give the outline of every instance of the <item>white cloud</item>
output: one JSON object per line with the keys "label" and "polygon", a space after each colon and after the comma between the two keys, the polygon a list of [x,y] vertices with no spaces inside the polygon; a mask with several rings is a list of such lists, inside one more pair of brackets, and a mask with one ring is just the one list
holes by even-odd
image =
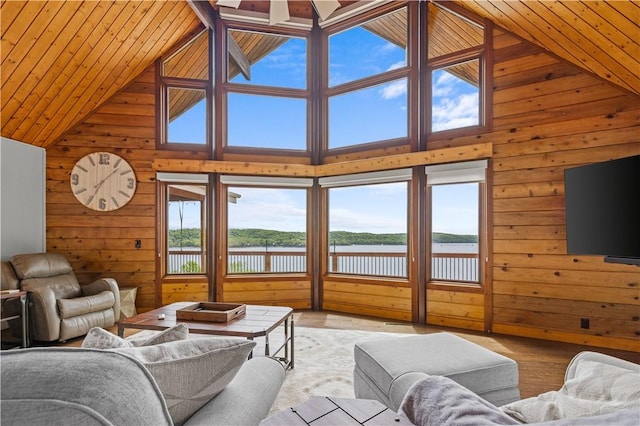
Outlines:
{"label": "white cloud", "polygon": [[233,192],[239,193],[242,197],[237,200],[237,204],[229,204],[229,228],[257,228],[301,232],[306,231],[306,211],[304,191],[263,188],[259,189],[253,188],[234,188]]}
{"label": "white cloud", "polygon": [[386,100],[394,99],[399,97],[405,95],[407,91],[407,87],[406,80],[402,80],[393,82],[388,84],[384,86],[380,89],[380,94],[383,99]]}
{"label": "white cloud", "polygon": [[432,110],[432,129],[435,131],[463,127],[479,124],[479,96],[477,92],[470,94],[465,94],[461,95],[456,98],[445,98],[441,99],[439,104],[435,105]]}
{"label": "white cloud", "polygon": [[394,219],[387,216],[376,215],[375,211],[372,211],[367,214],[344,208],[332,208],[330,214],[330,226],[332,231],[368,232],[373,233],[405,233],[407,228],[406,219]]}
{"label": "white cloud", "polygon": [[406,62],[404,61],[399,61],[389,66],[386,71],[389,71],[401,68],[406,66]]}

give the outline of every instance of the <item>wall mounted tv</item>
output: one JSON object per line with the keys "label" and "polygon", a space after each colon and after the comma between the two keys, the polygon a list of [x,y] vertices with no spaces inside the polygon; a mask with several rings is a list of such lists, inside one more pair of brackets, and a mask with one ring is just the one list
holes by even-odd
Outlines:
{"label": "wall mounted tv", "polygon": [[640,155],[566,169],[564,174],[565,190],[567,253],[585,255],[604,255],[606,262],[640,265]]}

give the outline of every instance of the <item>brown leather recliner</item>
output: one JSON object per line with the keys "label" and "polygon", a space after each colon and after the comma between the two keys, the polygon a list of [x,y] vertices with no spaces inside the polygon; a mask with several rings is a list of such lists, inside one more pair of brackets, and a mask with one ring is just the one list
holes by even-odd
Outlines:
{"label": "brown leather recliner", "polygon": [[80,285],[67,259],[60,254],[46,253],[16,255],[2,265],[2,287],[9,286],[14,287],[17,279],[17,287],[29,292],[29,304],[30,339],[37,341],[62,341],[85,335],[92,327],[112,327],[120,316],[120,298],[118,286],[113,278],[103,278],[86,285]]}

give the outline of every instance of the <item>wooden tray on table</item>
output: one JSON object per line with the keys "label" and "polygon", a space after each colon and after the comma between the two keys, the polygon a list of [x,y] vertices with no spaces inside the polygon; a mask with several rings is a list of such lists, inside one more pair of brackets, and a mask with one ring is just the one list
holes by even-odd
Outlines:
{"label": "wooden tray on table", "polygon": [[215,322],[227,322],[245,315],[246,311],[246,304],[238,304],[211,302],[199,302],[181,309],[176,310],[176,316],[177,320]]}

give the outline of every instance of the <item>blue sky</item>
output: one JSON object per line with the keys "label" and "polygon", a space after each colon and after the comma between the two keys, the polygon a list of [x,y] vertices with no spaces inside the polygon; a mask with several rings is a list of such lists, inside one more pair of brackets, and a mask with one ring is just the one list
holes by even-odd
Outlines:
{"label": "blue sky", "polygon": [[[338,147],[407,135],[407,86],[404,79],[334,98],[330,102],[329,127],[330,147]],[[233,94],[229,100],[229,145],[274,148],[304,149],[306,133],[305,101],[260,96]],[[405,182],[391,185],[362,187],[359,191],[332,190],[331,229],[357,232],[406,233],[406,197]],[[357,29],[332,36],[329,76],[331,86],[341,84],[405,65],[405,50],[362,29]],[[233,189],[242,195],[236,206],[230,205],[230,227],[257,227],[290,231],[304,231],[306,206],[303,191],[284,191],[272,188],[266,197],[264,192],[252,196],[255,190],[251,188]],[[433,128],[439,130],[476,124],[478,119],[478,100],[477,89],[445,72],[436,72],[433,76]],[[252,84],[300,88],[305,88],[305,41],[298,39],[292,39],[251,67]],[[434,218],[434,232],[477,233],[477,224],[467,219],[478,211],[467,200],[477,198],[477,193],[469,187],[458,187],[448,196],[441,197],[443,207]],[[199,105],[173,123],[175,135],[185,134],[184,138],[194,139],[193,117],[202,116],[205,105]],[[343,192],[348,194],[346,200],[340,200]],[[237,77],[234,81],[242,83],[244,77]]]}

